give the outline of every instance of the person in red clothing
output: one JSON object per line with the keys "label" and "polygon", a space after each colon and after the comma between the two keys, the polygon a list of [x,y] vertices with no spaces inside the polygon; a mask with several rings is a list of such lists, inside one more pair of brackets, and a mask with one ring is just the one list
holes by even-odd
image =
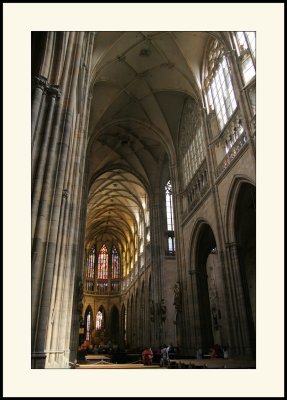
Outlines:
{"label": "person in red clothing", "polygon": [[217,344],[216,343],[212,349],[211,354],[211,356],[209,357],[214,358],[219,358],[223,356],[222,350],[220,346]]}
{"label": "person in red clothing", "polygon": [[145,366],[146,365],[151,365],[152,363],[153,356],[153,352],[152,352],[151,348],[149,348],[145,347],[142,353],[142,360]]}

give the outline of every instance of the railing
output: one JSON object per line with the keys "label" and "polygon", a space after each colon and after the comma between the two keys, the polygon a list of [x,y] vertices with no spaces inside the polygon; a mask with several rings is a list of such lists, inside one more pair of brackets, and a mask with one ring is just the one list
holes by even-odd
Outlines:
{"label": "railing", "polygon": [[248,140],[247,135],[243,132],[233,145],[232,147],[220,163],[217,168],[215,172],[216,177],[220,176],[233,161],[245,146]]}
{"label": "railing", "polygon": [[198,203],[205,194],[207,191],[210,185],[208,177],[207,164],[205,159],[196,173],[188,186],[186,190],[188,202],[188,208],[187,212],[191,211]]}
{"label": "railing", "polygon": [[93,292],[94,290],[94,280],[88,280],[87,278],[86,283],[86,291],[89,292]]}

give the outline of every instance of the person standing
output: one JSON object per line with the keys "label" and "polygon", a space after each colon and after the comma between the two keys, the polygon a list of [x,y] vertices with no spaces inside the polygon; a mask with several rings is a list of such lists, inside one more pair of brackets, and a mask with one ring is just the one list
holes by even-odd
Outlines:
{"label": "person standing", "polygon": [[151,348],[145,347],[142,353],[142,360],[144,365],[151,365],[153,356],[153,354],[151,350]]}
{"label": "person standing", "polygon": [[168,355],[167,346],[165,344],[162,346],[161,353],[161,366],[167,366],[168,364]]}

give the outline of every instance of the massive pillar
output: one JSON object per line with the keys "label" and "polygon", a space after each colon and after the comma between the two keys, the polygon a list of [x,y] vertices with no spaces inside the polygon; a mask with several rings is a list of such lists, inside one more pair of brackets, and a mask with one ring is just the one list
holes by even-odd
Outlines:
{"label": "massive pillar", "polygon": [[150,220],[151,234],[150,238],[151,248],[151,262],[152,296],[154,312],[154,321],[152,325],[153,329],[153,345],[157,346],[165,340],[164,331],[164,318],[162,318],[162,313],[164,305],[162,301],[164,299],[163,292],[162,261],[162,248],[161,244],[162,228],[161,230],[162,223],[160,218],[161,214],[160,196],[159,193],[154,192],[151,200],[150,213]]}
{"label": "massive pillar", "polygon": [[174,322],[176,326],[176,344],[182,352],[187,352],[190,345],[190,330],[191,330],[189,314],[189,295],[190,289],[188,280],[186,279],[187,275],[187,267],[185,257],[185,250],[184,236],[182,230],[182,217],[180,187],[180,182],[177,164],[170,164],[170,173],[173,190],[174,216],[174,225],[176,245],[177,276],[177,286],[175,287],[174,308],[175,306],[174,315]]}
{"label": "massive pillar", "polygon": [[[81,32],[60,33],[48,34],[40,74],[35,79],[37,85],[33,93],[32,108],[33,159],[32,172],[32,330],[32,368],[57,367],[67,367],[69,361],[71,324],[75,281],[81,260],[81,251],[78,247],[81,240],[79,233],[83,223],[80,204],[84,204],[82,185],[86,146],[87,94],[88,70],[82,68],[91,57],[93,35]],[[83,93],[76,93],[79,79],[84,82]],[[78,107],[77,95],[81,96],[83,104]]]}

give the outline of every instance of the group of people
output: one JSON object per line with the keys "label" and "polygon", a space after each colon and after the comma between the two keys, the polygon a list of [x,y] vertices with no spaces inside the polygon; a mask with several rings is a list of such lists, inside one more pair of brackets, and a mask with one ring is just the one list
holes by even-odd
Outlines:
{"label": "group of people", "polygon": [[[163,366],[168,366],[170,358],[176,353],[176,348],[174,348],[172,344],[169,345],[163,344],[158,350],[155,355],[157,356],[154,358],[160,357],[160,366],[165,367]],[[151,348],[152,347],[145,347],[142,353],[142,360],[144,365],[151,365],[153,361],[154,357],[154,354]]]}
{"label": "group of people", "polygon": [[221,358],[228,359],[228,350],[227,346],[224,346],[223,349],[220,345],[216,344],[215,344],[211,351],[210,357],[213,359],[214,358]]}
{"label": "group of people", "polygon": [[111,354],[116,352],[119,350],[119,346],[117,344],[109,342],[106,344],[101,343],[97,346],[96,344],[93,345],[92,343],[88,341],[84,341],[78,348],[78,352],[83,352],[86,354]]}
{"label": "group of people", "polygon": [[[210,350],[210,351],[209,355],[211,359],[220,358],[228,359],[229,358],[228,353],[228,348],[227,346],[221,347],[219,344],[215,344]],[[203,353],[201,348],[197,346],[196,351],[196,358],[198,359],[202,359],[203,357]]]}

